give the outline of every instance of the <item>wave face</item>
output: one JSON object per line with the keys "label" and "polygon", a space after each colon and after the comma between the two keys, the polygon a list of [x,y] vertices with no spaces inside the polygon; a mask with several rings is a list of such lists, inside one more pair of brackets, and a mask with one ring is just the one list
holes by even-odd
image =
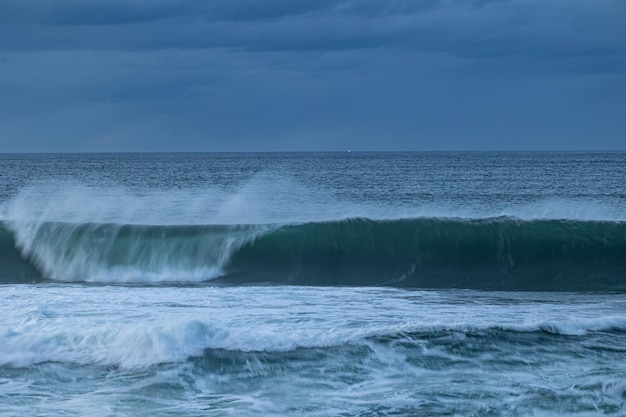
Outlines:
{"label": "wave face", "polygon": [[5,282],[29,282],[41,279],[40,273],[33,265],[23,258],[21,253],[16,247],[14,235],[6,228],[0,225],[0,283]]}
{"label": "wave face", "polygon": [[480,220],[420,219],[389,221],[375,221],[359,219],[328,223],[316,223],[284,227],[245,245],[232,256],[231,267],[246,279],[258,279],[260,275],[267,280],[303,284],[389,285],[402,287],[443,288],[471,288],[521,290],[601,290],[626,288],[626,223],[565,221],[519,221],[507,218]]}
{"label": "wave face", "polygon": [[427,218],[392,220],[354,219],[286,225],[170,226],[148,226],[87,223],[75,224],[52,222],[6,222],[0,230],[1,266],[3,270],[3,281],[20,282],[45,278],[64,281],[95,282],[177,282],[266,283],[308,285],[386,286],[425,288],[467,288],[503,290],[618,291],[626,290],[626,222],[555,220],[520,220],[504,217],[478,220]]}

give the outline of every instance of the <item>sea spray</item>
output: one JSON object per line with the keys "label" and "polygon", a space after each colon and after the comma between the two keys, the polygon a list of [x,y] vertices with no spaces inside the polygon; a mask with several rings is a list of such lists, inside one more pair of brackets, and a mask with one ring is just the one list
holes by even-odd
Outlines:
{"label": "sea spray", "polygon": [[9,222],[5,226],[14,232],[16,247],[20,249],[23,257],[31,261],[42,273],[43,277],[57,280],[91,282],[184,282],[205,281],[223,274],[222,269],[232,253],[247,241],[254,238],[265,229],[258,226],[195,226],[191,227],[163,226],[134,226],[111,224],[80,224],[37,222]]}

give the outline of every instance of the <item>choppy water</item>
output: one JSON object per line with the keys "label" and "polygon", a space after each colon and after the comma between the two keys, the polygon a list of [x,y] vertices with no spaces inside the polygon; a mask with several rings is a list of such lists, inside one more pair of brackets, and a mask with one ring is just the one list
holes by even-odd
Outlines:
{"label": "choppy water", "polygon": [[321,415],[457,415],[461,416],[626,415],[626,153],[541,153],[348,153],[344,154],[134,154],[112,155],[0,155],[0,340],[0,415]]}

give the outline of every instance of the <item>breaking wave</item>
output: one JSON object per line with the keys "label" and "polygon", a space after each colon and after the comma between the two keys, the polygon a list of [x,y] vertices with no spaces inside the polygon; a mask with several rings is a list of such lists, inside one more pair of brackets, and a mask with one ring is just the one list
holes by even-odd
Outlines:
{"label": "breaking wave", "polygon": [[113,283],[214,282],[233,284],[254,283],[412,287],[417,288],[468,288],[506,290],[599,291],[626,291],[626,222],[567,220],[520,220],[509,216],[485,219],[423,218],[389,220],[353,219],[280,225],[216,225],[154,226],[83,223],[7,221],[0,223],[0,268],[4,282],[27,282],[48,279],[64,281]]}

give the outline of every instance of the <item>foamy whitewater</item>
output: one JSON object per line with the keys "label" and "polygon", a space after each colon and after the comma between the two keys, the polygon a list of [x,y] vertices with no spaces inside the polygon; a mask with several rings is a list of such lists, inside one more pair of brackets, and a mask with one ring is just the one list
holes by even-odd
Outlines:
{"label": "foamy whitewater", "polygon": [[182,154],[0,155],[0,415],[175,416],[330,416],[555,416],[626,416],[626,153],[354,153],[309,154]]}

